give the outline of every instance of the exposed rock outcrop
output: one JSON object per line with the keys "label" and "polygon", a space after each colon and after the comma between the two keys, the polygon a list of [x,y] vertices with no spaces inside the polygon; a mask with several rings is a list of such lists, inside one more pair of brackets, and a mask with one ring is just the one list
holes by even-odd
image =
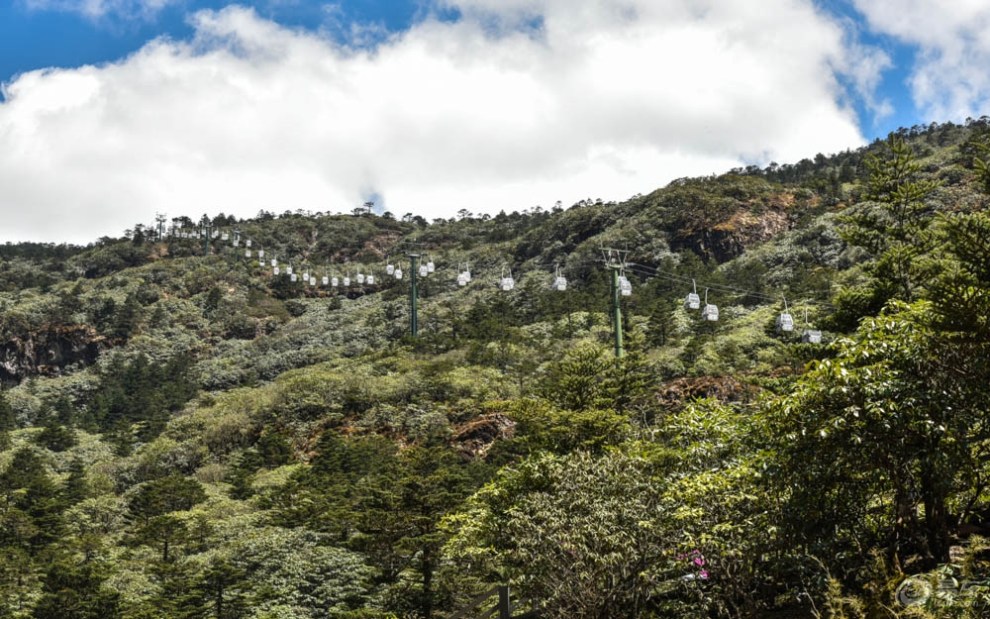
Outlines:
{"label": "exposed rock outcrop", "polygon": [[57,375],[68,366],[79,364],[88,365],[95,362],[101,352],[109,347],[109,341],[87,325],[51,325],[41,330],[14,337],[0,344],[0,382],[17,382],[31,376],[40,375]]}
{"label": "exposed rock outcrop", "polygon": [[455,428],[452,443],[463,453],[475,457],[483,457],[497,440],[513,438],[516,423],[507,416],[500,413],[493,413],[480,416]]}

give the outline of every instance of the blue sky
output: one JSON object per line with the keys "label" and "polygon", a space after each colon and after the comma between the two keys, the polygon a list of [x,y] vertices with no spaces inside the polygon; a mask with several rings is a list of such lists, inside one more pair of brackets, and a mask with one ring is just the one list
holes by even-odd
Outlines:
{"label": "blue sky", "polygon": [[261,209],[348,210],[373,194],[393,212],[447,217],[461,208],[492,212],[598,197],[617,200],[647,192],[679,176],[716,173],[739,164],[785,162],[859,146],[901,126],[980,116],[990,98],[990,8],[977,0],[524,0],[346,0],[331,3],[288,0],[231,3],[218,0],[15,0],[0,4],[0,134],[5,137],[0,153],[1,210],[26,214],[4,233],[10,238],[86,241],[152,218],[156,210],[191,215],[222,210],[249,217]]}

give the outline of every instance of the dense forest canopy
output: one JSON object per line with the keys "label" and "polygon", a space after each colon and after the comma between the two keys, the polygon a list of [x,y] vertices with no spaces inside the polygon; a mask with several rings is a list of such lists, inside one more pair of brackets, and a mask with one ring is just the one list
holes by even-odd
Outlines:
{"label": "dense forest canopy", "polygon": [[[179,216],[79,247],[30,243],[0,248],[0,617],[290,619],[482,616],[497,604],[497,587],[507,586],[517,614],[545,617],[986,617],[990,612],[990,427],[990,123],[987,119],[906,129],[857,151],[674,183],[619,204],[590,199],[571,205],[429,221],[411,214],[263,212],[253,219]],[[416,274],[418,332],[411,336],[410,288]],[[619,294],[602,248],[629,286],[632,294]],[[613,355],[615,329],[624,336],[625,355]],[[718,306],[718,320],[703,319],[703,305]]]}

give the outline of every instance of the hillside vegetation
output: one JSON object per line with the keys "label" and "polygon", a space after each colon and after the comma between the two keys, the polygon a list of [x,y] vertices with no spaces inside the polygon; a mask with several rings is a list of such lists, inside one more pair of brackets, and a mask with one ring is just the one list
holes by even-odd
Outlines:
{"label": "hillside vegetation", "polygon": [[[990,121],[907,129],[858,151],[673,183],[620,204],[588,199],[575,205],[428,222],[414,215],[260,213],[254,220],[174,218],[175,236],[146,224],[84,247],[9,243],[0,252],[0,617],[290,619],[479,616],[495,602],[483,593],[507,584],[518,607],[548,618],[679,617],[953,618],[990,616],[990,422]],[[626,355],[613,355],[611,272],[602,258],[621,259],[633,294],[620,297]],[[410,336],[410,252],[436,269],[418,280],[418,335]],[[715,322],[684,306],[693,291],[720,310]],[[322,285],[322,276],[351,279],[347,287]],[[795,322],[791,332],[776,327],[784,312]],[[401,281],[386,273],[386,263],[406,271]],[[218,238],[199,238],[208,225]],[[512,291],[498,284],[511,273]]]}

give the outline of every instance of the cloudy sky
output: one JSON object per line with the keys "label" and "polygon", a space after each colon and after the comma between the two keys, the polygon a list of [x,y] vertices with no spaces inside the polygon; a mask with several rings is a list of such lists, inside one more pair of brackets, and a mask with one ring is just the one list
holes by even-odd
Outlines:
{"label": "cloudy sky", "polygon": [[0,239],[87,242],[153,219],[156,212],[195,217],[222,212],[250,218],[260,210],[348,211],[372,197],[398,216],[410,212],[432,218],[459,211],[495,212],[590,198],[620,200],[652,190],[678,177],[718,173],[739,165],[789,162],[857,147],[900,126],[982,116],[990,107],[990,3],[985,0],[346,0],[335,2],[264,0],[231,4],[218,0],[5,0],[0,6]]}

